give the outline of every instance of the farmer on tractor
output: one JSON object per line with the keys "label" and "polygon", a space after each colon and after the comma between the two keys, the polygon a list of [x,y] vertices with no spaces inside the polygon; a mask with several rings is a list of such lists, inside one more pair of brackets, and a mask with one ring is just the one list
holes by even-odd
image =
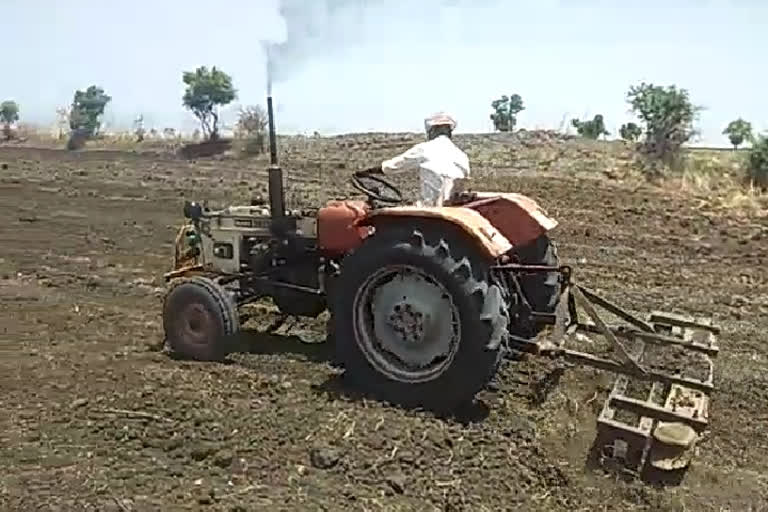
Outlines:
{"label": "farmer on tractor", "polygon": [[416,145],[394,158],[382,162],[381,166],[368,170],[372,174],[382,174],[387,175],[418,171],[420,179],[420,197],[419,206],[440,206],[451,197],[455,180],[467,179],[471,171],[467,155],[453,143],[451,138],[457,122],[449,115],[441,112],[432,115],[425,120],[426,141]]}

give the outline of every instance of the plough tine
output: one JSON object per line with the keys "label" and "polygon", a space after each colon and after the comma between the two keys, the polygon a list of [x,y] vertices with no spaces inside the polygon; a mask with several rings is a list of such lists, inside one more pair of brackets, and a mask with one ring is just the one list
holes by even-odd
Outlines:
{"label": "plough tine", "polygon": [[555,312],[556,317],[555,324],[551,338],[554,345],[559,346],[561,345],[565,336],[567,327],[566,324],[566,317],[569,312],[570,294],[570,287],[566,287],[563,292],[557,304]]}
{"label": "plough tine", "polygon": [[[616,459],[624,459],[625,469],[636,474],[651,467],[665,472],[688,467],[696,443],[708,425],[709,394],[714,390],[712,358],[718,355],[717,337],[721,330],[708,319],[695,319],[670,313],[654,312],[642,319],[570,280],[570,269],[561,267],[561,295],[554,312],[531,312],[534,320],[554,327],[547,338],[531,339],[510,336],[510,342],[516,349],[584,365],[619,374],[598,418],[598,432],[594,447]],[[573,333],[591,333],[603,335],[617,353],[607,357],[567,348],[566,340]],[[511,271],[511,293],[523,294],[514,272],[523,271],[556,271],[548,267],[505,265],[502,270]],[[604,309],[630,325],[608,325],[598,314],[597,309]],[[578,305],[591,320],[582,322],[579,318]],[[645,382],[638,386],[635,379]],[[679,357],[682,350],[687,357]]]}
{"label": "plough tine", "polygon": [[591,302],[609,311],[625,321],[643,331],[649,332],[653,332],[653,328],[652,325],[630,314],[621,308],[592,292],[583,286],[577,285],[576,288]]}
{"label": "plough tine", "polygon": [[635,359],[631,357],[626,348],[618,339],[597,313],[589,300],[587,300],[580,286],[577,285],[572,287],[573,288],[571,292],[601,332],[619,351],[627,362],[639,373],[643,375],[647,373],[645,369],[641,367]]}

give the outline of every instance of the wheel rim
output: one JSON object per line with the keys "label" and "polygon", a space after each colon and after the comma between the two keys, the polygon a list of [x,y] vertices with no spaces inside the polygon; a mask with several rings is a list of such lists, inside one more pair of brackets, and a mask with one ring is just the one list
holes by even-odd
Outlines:
{"label": "wheel rim", "polygon": [[179,323],[176,331],[179,338],[183,343],[189,343],[197,345],[204,345],[210,342],[212,334],[215,329],[215,322],[210,312],[202,304],[196,303],[185,306],[179,316]]}
{"label": "wheel rim", "polygon": [[357,342],[369,362],[378,371],[393,380],[411,383],[422,382],[434,379],[449,367],[457,351],[461,337],[459,311],[447,289],[433,277],[422,270],[409,265],[387,266],[372,274],[359,288],[354,300],[353,321]]}

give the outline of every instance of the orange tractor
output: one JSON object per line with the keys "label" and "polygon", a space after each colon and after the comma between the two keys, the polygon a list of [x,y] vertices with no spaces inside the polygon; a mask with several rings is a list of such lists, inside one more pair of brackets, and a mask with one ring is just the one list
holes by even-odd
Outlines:
{"label": "orange tractor", "polygon": [[[270,142],[269,205],[232,206],[214,211],[188,201],[183,210],[188,221],[179,230],[163,313],[167,349],[182,357],[218,361],[228,354],[240,326],[239,306],[267,297],[272,299],[283,315],[313,317],[330,310],[329,332],[346,381],[389,402],[445,411],[472,400],[495,375],[506,353],[521,352],[557,357],[621,374],[598,420],[602,446],[637,469],[649,462],[659,469],[686,467],[692,446],[707,426],[708,396],[713,387],[711,357],[717,354],[715,339],[718,329],[707,322],[658,313],[642,320],[573,282],[570,268],[560,265],[549,233],[557,224],[532,199],[518,194],[462,191],[441,207],[404,206],[400,191],[380,176],[358,171],[351,179],[368,200],[331,201],[311,216],[285,210],[282,169],[278,166],[271,94],[267,100]],[[610,345],[612,357],[571,350],[565,342],[589,333],[603,335]],[[693,364],[681,366],[679,356],[650,358],[648,347],[661,348],[661,354],[676,351],[702,358],[705,371],[699,375],[684,374]],[[624,321],[623,325],[608,326],[595,309],[599,307]],[[647,384],[642,396],[632,396],[629,376]],[[580,309],[590,321],[579,320]]]}

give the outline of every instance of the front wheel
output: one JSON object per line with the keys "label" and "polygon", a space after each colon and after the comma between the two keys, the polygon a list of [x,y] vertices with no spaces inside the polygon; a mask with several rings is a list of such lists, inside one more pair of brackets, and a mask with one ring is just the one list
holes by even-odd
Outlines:
{"label": "front wheel", "polygon": [[167,345],[173,354],[182,358],[203,361],[221,361],[227,356],[233,347],[233,339],[240,327],[237,308],[228,291],[212,280],[201,276],[196,276],[179,279],[173,282],[166,295],[163,310],[163,323]]}
{"label": "front wheel", "polygon": [[392,228],[378,232],[345,260],[337,290],[334,314],[337,356],[343,363],[347,378],[357,387],[396,404],[447,411],[468,402],[495,376],[506,340],[508,323],[507,305],[500,288],[489,282],[489,263],[463,234],[428,223],[413,229]]}

